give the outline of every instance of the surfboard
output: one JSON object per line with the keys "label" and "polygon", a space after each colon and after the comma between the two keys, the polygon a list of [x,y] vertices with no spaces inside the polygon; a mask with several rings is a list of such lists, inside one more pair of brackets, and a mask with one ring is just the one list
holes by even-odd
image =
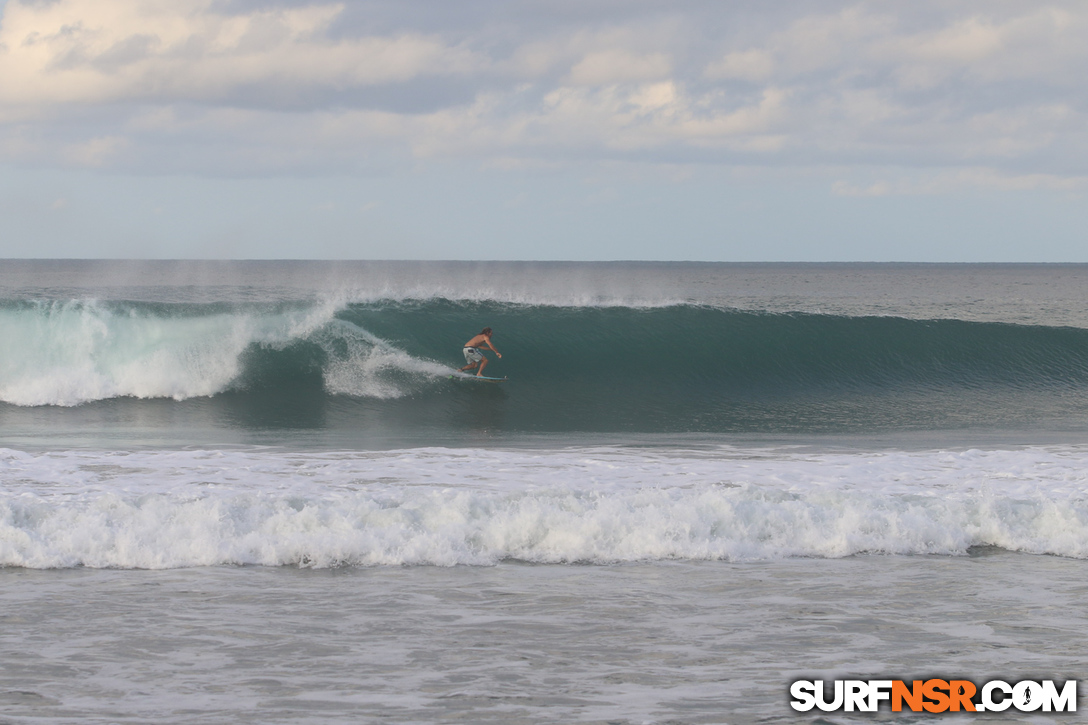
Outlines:
{"label": "surfboard", "polygon": [[448,379],[455,379],[472,380],[494,382],[504,382],[508,380],[507,376],[502,378],[482,376],[472,375],[450,375]]}

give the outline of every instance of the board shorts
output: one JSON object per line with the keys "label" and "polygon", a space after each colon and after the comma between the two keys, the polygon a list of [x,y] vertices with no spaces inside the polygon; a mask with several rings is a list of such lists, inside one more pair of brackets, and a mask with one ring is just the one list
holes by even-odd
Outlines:
{"label": "board shorts", "polygon": [[480,363],[484,359],[484,355],[476,348],[472,347],[466,347],[462,350],[467,363]]}

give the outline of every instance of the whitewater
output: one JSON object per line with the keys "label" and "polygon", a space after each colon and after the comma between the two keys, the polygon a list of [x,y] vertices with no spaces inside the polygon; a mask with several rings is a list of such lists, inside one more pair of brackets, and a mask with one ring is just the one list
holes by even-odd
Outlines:
{"label": "whitewater", "polygon": [[399,397],[400,389],[377,380],[376,373],[389,368],[435,377],[449,372],[448,368],[412,358],[356,326],[335,319],[336,304],[329,302],[278,310],[210,306],[130,305],[89,300],[33,301],[0,310],[0,326],[13,344],[0,353],[0,368],[4,373],[0,391],[0,401],[22,406],[73,406],[93,401],[124,397],[185,399],[211,396],[244,384],[247,355],[256,349],[274,353],[303,341],[320,349],[329,361],[324,377],[329,392],[374,397]]}
{"label": "whitewater", "polygon": [[365,454],[313,454],[266,451],[210,451],[37,454],[0,450],[0,470],[7,484],[0,502],[0,566],[159,568],[253,564],[269,566],[494,565],[504,561],[599,564],[670,559],[756,561],[798,557],[841,557],[859,554],[967,554],[971,547],[993,546],[1015,551],[1085,558],[1088,548],[1088,448],[1029,448],[1021,451],[903,452],[817,454],[772,449],[652,450],[609,447],[533,451],[429,448]]}
{"label": "whitewater", "polygon": [[[681,263],[146,262],[5,261],[0,273],[0,721],[13,722],[751,723],[797,722],[786,695],[792,679],[955,676],[976,679],[1077,678],[1088,672],[1083,607],[1088,560],[1088,267],[1081,265],[744,265]],[[462,343],[486,325],[494,328],[502,386],[459,378]],[[862,715],[839,713],[834,722],[862,722]]]}

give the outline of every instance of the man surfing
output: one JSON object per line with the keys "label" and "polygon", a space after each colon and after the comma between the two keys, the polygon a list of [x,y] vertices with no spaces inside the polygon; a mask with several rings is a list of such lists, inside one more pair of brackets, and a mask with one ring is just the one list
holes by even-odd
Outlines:
{"label": "man surfing", "polygon": [[463,348],[463,354],[468,364],[459,370],[463,372],[473,369],[479,366],[476,376],[482,376],[483,371],[489,361],[479,348],[485,345],[494,352],[500,360],[503,356],[494,347],[491,341],[492,328],[486,326],[480,333],[469,340]]}

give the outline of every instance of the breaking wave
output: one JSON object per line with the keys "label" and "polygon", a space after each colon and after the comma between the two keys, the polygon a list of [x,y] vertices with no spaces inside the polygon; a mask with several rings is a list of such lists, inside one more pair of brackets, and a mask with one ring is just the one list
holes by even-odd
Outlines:
{"label": "breaking wave", "polygon": [[1055,448],[991,451],[812,454],[762,450],[662,451],[614,448],[575,448],[549,451],[519,451],[427,449],[360,454],[277,453],[264,450],[34,454],[0,450],[0,566],[40,568],[92,567],[157,568],[250,564],[274,566],[489,565],[508,559],[539,563],[601,563],[673,559],[744,561],[879,554],[964,555],[971,547],[988,546],[1033,553],[1088,558],[1088,477],[1083,448]]}
{"label": "breaking wave", "polygon": [[[490,419],[511,430],[736,431],[933,427],[947,425],[1029,425],[1038,420],[1082,421],[1088,411],[1088,329],[961,321],[750,312],[682,304],[662,307],[548,306],[429,299],[354,303],[286,303],[271,305],[74,301],[0,304],[0,401],[17,406],[72,406],[113,399],[171,399],[177,401],[232,395],[354,400],[369,406],[385,400],[385,413],[406,424],[460,419],[466,405],[492,406]],[[488,371],[511,378],[510,385],[488,391],[448,378],[461,364],[460,345],[485,324],[496,328],[495,345],[505,353]]]}

